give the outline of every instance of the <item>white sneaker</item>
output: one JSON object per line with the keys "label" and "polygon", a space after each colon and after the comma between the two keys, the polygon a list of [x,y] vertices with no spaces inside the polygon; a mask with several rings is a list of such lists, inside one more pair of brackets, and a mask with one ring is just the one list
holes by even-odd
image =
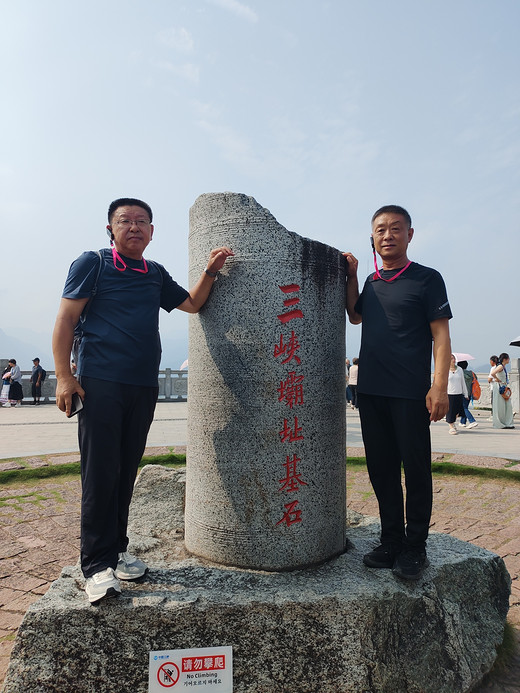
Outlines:
{"label": "white sneaker", "polygon": [[457,435],[458,432],[457,431],[455,428],[451,428],[450,426],[449,430],[449,434],[456,435]]}
{"label": "white sneaker", "polygon": [[90,603],[95,603],[104,598],[115,597],[121,593],[121,589],[119,581],[114,573],[113,569],[109,567],[102,571],[96,573],[86,580],[85,590]]}
{"label": "white sneaker", "polygon": [[475,421],[468,424],[467,423],[467,428],[470,429],[474,428],[478,426],[478,422]]}
{"label": "white sneaker", "polygon": [[21,402],[19,402],[14,406],[16,407],[20,407],[22,406]]}
{"label": "white sneaker", "polygon": [[8,402],[5,403],[1,406],[6,407],[11,407],[11,404]]}
{"label": "white sneaker", "polygon": [[457,425],[461,428],[466,428],[467,425],[462,423],[460,423]]}
{"label": "white sneaker", "polygon": [[115,572],[116,577],[123,580],[134,580],[139,578],[147,572],[148,566],[142,561],[128,552],[122,552],[124,553],[119,553],[117,566]]}

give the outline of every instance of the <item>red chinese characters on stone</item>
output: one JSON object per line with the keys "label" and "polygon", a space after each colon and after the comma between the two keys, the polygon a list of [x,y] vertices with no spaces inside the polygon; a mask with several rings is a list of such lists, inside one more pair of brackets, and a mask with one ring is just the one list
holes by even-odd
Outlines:
{"label": "red chinese characters on stone", "polygon": [[305,438],[302,434],[302,428],[298,426],[298,417],[294,416],[294,430],[290,427],[286,418],[284,420],[283,429],[279,433],[282,443],[287,442],[294,442],[298,440],[302,440]]}
{"label": "red chinese characters on stone", "polygon": [[297,376],[295,371],[290,371],[287,380],[281,381],[278,389],[279,395],[278,402],[284,401],[292,410],[293,406],[304,404],[303,393],[303,384],[304,376],[302,375]]}
{"label": "red chinese characters on stone", "polygon": [[301,512],[302,512],[299,508],[297,511],[296,507],[300,501],[296,500],[292,502],[284,505],[285,509],[283,516],[277,523],[277,525],[284,523],[288,526],[302,521]]}
{"label": "red chinese characters on stone", "polygon": [[294,331],[291,331],[291,336],[288,341],[284,343],[284,337],[281,333],[279,344],[275,344],[274,351],[274,357],[276,358],[281,355],[285,355],[286,358],[281,361],[281,364],[285,364],[294,359],[299,366],[302,361],[296,353],[296,352],[300,347],[297,336],[295,335]]}
{"label": "red chinese characters on stone", "polygon": [[[304,404],[303,384],[304,376],[297,374],[296,369],[288,372],[287,379],[281,380],[278,390],[278,400],[291,408]],[[297,466],[301,461],[297,454],[287,455],[284,465],[285,475],[279,481],[280,487],[279,492],[291,493],[308,484],[302,479]],[[300,299],[297,294],[301,288],[298,284],[292,283],[278,287],[287,297],[283,302],[284,308],[289,309],[276,316],[283,325],[296,318],[303,318],[303,312],[298,306]],[[291,330],[291,334],[288,339],[281,333],[279,343],[274,346],[274,358],[284,357],[279,362],[283,365],[292,361],[298,366],[302,363],[297,351],[301,348],[295,330]],[[283,421],[283,428],[279,433],[282,444],[304,440],[303,429],[298,423],[296,415],[291,423],[285,417]],[[295,500],[284,505],[283,517],[275,524],[284,524],[288,527],[294,524],[302,522],[302,510],[298,508],[299,500]]]}
{"label": "red chinese characters on stone", "polygon": [[280,491],[292,492],[298,490],[300,485],[308,485],[301,478],[301,474],[297,472],[297,463],[302,461],[294,453],[292,460],[289,456],[286,457],[286,461],[283,466],[285,467],[286,471],[285,477],[279,480],[281,486]]}
{"label": "red chinese characters on stone", "polygon": [[[295,318],[303,318],[303,312],[298,308],[292,308],[292,309],[277,316],[280,321],[284,324]],[[300,290],[300,286],[296,284],[287,284],[289,285],[279,286],[282,292],[286,294],[295,293]],[[298,304],[300,301],[299,297],[292,297],[284,300],[284,306],[288,308]]]}

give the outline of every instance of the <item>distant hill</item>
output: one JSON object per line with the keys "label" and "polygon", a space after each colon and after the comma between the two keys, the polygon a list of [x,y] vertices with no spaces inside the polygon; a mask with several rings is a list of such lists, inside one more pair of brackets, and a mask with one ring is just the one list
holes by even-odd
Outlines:
{"label": "distant hill", "polygon": [[22,370],[31,370],[33,365],[32,360],[36,357],[40,358],[42,366],[47,370],[54,370],[54,362],[52,357],[51,340],[51,334],[41,334],[25,329],[21,331],[15,336],[7,334],[4,330],[0,329],[0,358],[5,359],[15,358],[18,364]]}
{"label": "distant hill", "polygon": [[490,367],[490,366],[489,362],[481,365],[473,365],[470,361],[469,366],[469,368],[475,372],[482,373],[489,373]]}

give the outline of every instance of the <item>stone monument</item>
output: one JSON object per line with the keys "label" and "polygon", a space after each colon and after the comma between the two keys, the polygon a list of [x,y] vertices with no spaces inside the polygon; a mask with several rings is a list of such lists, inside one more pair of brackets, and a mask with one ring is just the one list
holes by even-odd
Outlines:
{"label": "stone monument", "polygon": [[288,231],[264,208],[251,197],[241,194],[201,194],[190,211],[190,284],[197,280],[212,248],[227,245],[236,255],[228,260],[216,282],[211,298],[199,314],[190,316],[188,408],[189,416],[186,516],[186,548],[194,554],[223,564],[267,570],[286,570],[317,564],[341,553],[345,547],[345,457],[345,261],[340,251]]}
{"label": "stone monument", "polygon": [[189,385],[189,453],[186,472],[150,465],[138,476],[129,517],[130,548],[151,566],[148,574],[135,583],[125,583],[120,598],[89,605],[79,565],[65,568],[46,594],[28,609],[18,633],[4,687],[5,693],[93,693],[147,693],[150,651],[228,646],[233,648],[233,693],[363,693],[381,691],[404,693],[468,693],[492,666],[503,635],[511,581],[501,557],[447,535],[432,533],[427,546],[431,564],[416,585],[397,580],[389,570],[373,570],[363,565],[362,555],[378,542],[379,522],[345,510],[344,268],[340,252],[289,232],[249,196],[228,194],[200,196],[191,211],[190,274],[197,279],[212,246],[231,245],[236,253],[219,278],[205,310],[190,324]]}

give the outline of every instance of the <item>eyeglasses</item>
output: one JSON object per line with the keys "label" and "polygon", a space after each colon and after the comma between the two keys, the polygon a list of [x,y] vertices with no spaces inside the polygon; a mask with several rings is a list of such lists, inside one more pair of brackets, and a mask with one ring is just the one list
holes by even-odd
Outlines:
{"label": "eyeglasses", "polygon": [[114,221],[116,225],[124,229],[129,228],[135,223],[139,228],[145,228],[151,224],[150,220],[142,219],[135,220],[123,219]]}

